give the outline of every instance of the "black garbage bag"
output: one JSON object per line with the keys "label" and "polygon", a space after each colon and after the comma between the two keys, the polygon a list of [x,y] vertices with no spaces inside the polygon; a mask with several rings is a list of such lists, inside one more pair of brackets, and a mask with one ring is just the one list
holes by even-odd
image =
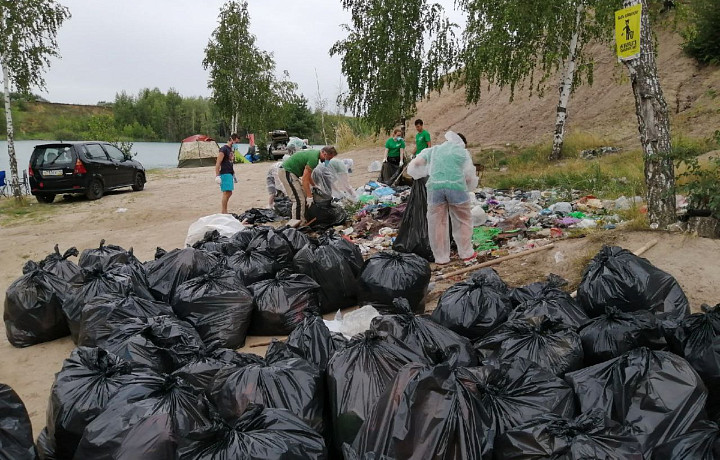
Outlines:
{"label": "black garbage bag", "polygon": [[69,291],[68,295],[62,307],[73,341],[77,344],[82,317],[82,310],[86,304],[91,303],[96,297],[105,296],[125,297],[131,290],[138,295],[142,296],[143,291],[140,285],[140,292],[136,291],[132,278],[125,274],[110,273],[100,268],[91,271],[83,269],[82,276],[82,283],[77,285]]}
{"label": "black garbage bag", "polygon": [[77,257],[79,253],[76,247],[71,247],[62,254],[60,252],[57,243],[54,247],[54,252],[45,257],[39,264],[42,269],[54,274],[65,281],[70,282],[74,278],[81,273],[80,267],[72,261],[67,259],[71,257]]}
{"label": "black garbage bag", "polygon": [[10,386],[0,383],[0,460],[33,460],[37,459],[37,453],[33,440],[32,427],[26,407],[18,395]]}
{"label": "black garbage bag", "polygon": [[264,363],[263,359],[257,355],[246,353],[241,353],[225,348],[218,348],[216,343],[205,349],[199,349],[187,354],[188,358],[179,369],[173,372],[173,375],[178,376],[190,384],[203,391],[209,390],[211,384],[220,370],[231,368],[236,369],[252,364],[260,364]]}
{"label": "black garbage bag", "polygon": [[259,208],[252,208],[247,210],[242,214],[238,217],[238,221],[252,225],[255,224],[260,224],[273,222],[282,219],[273,209]]}
{"label": "black garbage bag", "polygon": [[386,161],[383,162],[380,174],[377,181],[383,184],[389,185],[394,177],[398,172],[400,170],[400,166]]}
{"label": "black garbage bag", "polygon": [[73,458],[76,450],[86,426],[105,410],[108,402],[120,389],[130,385],[138,376],[129,363],[100,348],[79,347],[72,352],[69,358],[64,361],[62,368],[56,377],[51,390],[47,413],[47,424],[38,440],[38,447],[41,458]]}
{"label": "black garbage bag", "polygon": [[149,287],[149,282],[147,278],[147,274],[144,267],[141,263],[131,262],[127,264],[115,264],[107,266],[104,270],[108,275],[115,275],[126,276],[130,278],[132,289],[138,296],[149,299],[154,299],[153,295]]}
{"label": "black garbage bag", "polygon": [[257,282],[273,278],[276,273],[276,265],[274,257],[268,251],[254,250],[247,249],[238,251],[226,259],[227,266],[240,273],[243,281],[245,285],[249,286]]}
{"label": "black garbage bag", "polygon": [[302,359],[294,358],[260,364],[250,364],[238,369],[222,369],[216,375],[216,379],[211,385],[208,394],[222,416],[226,418],[240,417],[252,403],[272,408],[285,409],[299,417],[319,433],[323,433],[325,426],[323,418],[324,408],[323,391],[324,387],[323,376],[317,367]]}
{"label": "black garbage bag", "polygon": [[360,275],[365,261],[359,247],[350,241],[336,234],[333,229],[329,229],[318,238],[318,246],[326,246],[328,245],[340,250],[350,265],[356,277]]}
{"label": "black garbage bag", "polygon": [[109,265],[118,264],[127,264],[133,261],[137,261],[132,252],[132,248],[129,252],[120,246],[112,245],[105,245],[105,240],[102,239],[98,248],[94,249],[85,249],[80,255],[78,265],[82,268],[91,271],[98,269],[103,269]]}
{"label": "black garbage bag", "polygon": [[720,303],[714,307],[702,305],[702,312],[693,314],[682,320],[672,332],[669,338],[669,347],[671,351],[685,358],[703,380],[709,392],[708,410],[714,418],[720,415]]}
{"label": "black garbage bag", "polygon": [[192,245],[193,248],[203,250],[208,252],[230,256],[243,248],[241,243],[229,237],[221,235],[218,230],[212,230],[206,232],[203,238]]}
{"label": "black garbage bag", "polygon": [[509,321],[495,329],[475,344],[475,348],[482,358],[497,360],[511,360],[515,358],[522,358],[530,361],[558,376],[583,367],[583,351],[580,338],[572,326],[568,326],[545,317],[534,317]]}
{"label": "black garbage bag", "polygon": [[320,285],[318,293],[320,309],[321,313],[328,313],[353,306],[357,304],[358,281],[350,263],[345,257],[342,251],[331,245],[317,246],[309,243],[294,256],[294,267],[297,272],[308,276]]}
{"label": "black garbage bag", "polygon": [[212,423],[188,434],[182,441],[179,457],[188,460],[250,459],[257,460],[293,460],[297,459],[324,460],[328,457],[323,437],[295,415],[287,411],[251,404],[242,415],[225,419],[215,415]]}
{"label": "black garbage bag", "polygon": [[613,420],[630,428],[641,444],[644,453],[648,454],[652,448],[685,433],[695,421],[704,418],[704,409],[707,396],[706,388],[698,375],[684,359],[670,352],[653,351],[643,347],[630,351],[619,357],[566,375],[565,378],[575,391],[582,412],[600,408]]}
{"label": "black garbage bag", "polygon": [[406,299],[400,298],[394,300],[395,310],[400,313],[375,317],[371,323],[371,329],[378,331],[383,331],[395,337],[419,354],[424,355],[430,361],[430,350],[438,349],[445,350],[452,346],[458,346],[457,362],[461,366],[475,366],[478,362],[471,342],[466,338],[435,322],[428,315],[417,316],[413,313]]}
{"label": "black garbage bag", "polygon": [[265,251],[273,256],[276,264],[275,267],[276,271],[283,269],[288,269],[292,268],[294,252],[292,246],[289,241],[271,227],[257,227],[258,232],[248,246],[248,250]]}
{"label": "black garbage bag", "polygon": [[545,281],[532,283],[524,286],[510,289],[509,294],[513,307],[516,307],[522,303],[536,298],[542,295],[543,291],[549,288],[555,288],[560,289],[568,284],[567,280],[555,274],[550,274]]}
{"label": "black garbage bag", "polygon": [[720,429],[717,423],[711,421],[706,420],[697,422],[685,433],[654,448],[650,459],[655,460],[683,459],[694,460],[715,460],[720,459]]}
{"label": "black garbage bag", "polygon": [[485,437],[489,434],[482,430],[481,423],[482,408],[476,386],[467,381],[463,368],[458,368],[455,356],[451,356],[448,360],[435,365],[413,363],[403,367],[384,393],[380,397],[359,431],[352,448],[360,456],[371,454],[393,458],[479,460],[489,453],[486,449]]}
{"label": "black garbage bag", "polygon": [[472,340],[480,339],[506,321],[511,311],[511,305],[508,295],[507,287],[494,270],[486,267],[474,273],[466,280],[452,286],[444,292],[438,301],[437,305],[431,316],[434,321]]}
{"label": "black garbage bag", "polygon": [[239,245],[240,249],[245,250],[256,235],[260,232],[259,227],[247,227],[242,230],[234,234],[231,239],[235,244]]}
{"label": "black garbage bag", "polygon": [[412,363],[426,363],[426,358],[416,353],[398,339],[386,333],[371,330],[352,338],[344,348],[337,350],[329,362],[327,370],[328,394],[332,419],[333,439],[339,451],[344,443],[352,444],[359,430],[383,392],[391,383],[403,366]]}
{"label": "black garbage bag", "polygon": [[589,321],[579,332],[583,347],[586,366],[592,365],[616,358],[633,349],[643,347],[658,350],[664,349],[667,345],[660,322],[652,311],[640,310],[626,313],[614,307],[606,307],[606,313]]}
{"label": "black garbage bag", "polygon": [[600,409],[584,413],[573,419],[552,414],[542,415],[530,422],[508,431],[500,437],[494,458],[498,460],[556,459],[560,460],[591,459],[643,460],[644,456],[638,440],[623,427],[609,419]]}
{"label": "black garbage bag", "polygon": [[277,197],[275,200],[274,207],[275,212],[281,217],[288,219],[292,216],[292,201],[286,196],[281,197]]}
{"label": "black garbage bag", "polygon": [[148,279],[151,290],[156,299],[169,303],[173,297],[177,286],[190,279],[207,274],[217,265],[220,260],[218,256],[204,251],[191,248],[173,250],[157,260],[148,272]]}
{"label": "black garbage bag", "polygon": [[317,187],[312,187],[313,202],[306,212],[307,221],[312,221],[311,228],[316,231],[321,231],[333,227],[344,224],[348,218],[347,213],[342,207],[332,202],[332,195],[324,191]]}
{"label": "black garbage bag", "polygon": [[252,292],[256,308],[253,314],[249,331],[249,335],[289,335],[304,319],[303,311],[307,309],[319,310],[318,293],[319,285],[308,276],[300,274],[291,274],[287,271],[280,271],[275,278],[253,284],[250,288]]}
{"label": "black garbage bag", "polygon": [[241,277],[237,272],[220,265],[208,274],[187,281],[177,287],[173,299],[173,309],[178,317],[188,322],[194,327],[206,345],[216,341],[221,347],[234,349],[244,346],[245,340],[253,311],[253,298],[251,293],[243,286]]}
{"label": "black garbage bag", "polygon": [[301,324],[296,327],[289,336],[285,345],[292,357],[299,357],[306,360],[319,368],[321,372],[325,372],[329,361],[337,350],[345,346],[347,342],[343,335],[331,333],[325,324],[322,317],[315,311],[307,309],[304,313],[304,318]]}
{"label": "black garbage bag", "polygon": [[109,402],[106,410],[88,425],[79,444],[75,458],[80,459],[106,460],[133,459],[153,460],[176,459],[179,442],[186,434],[210,423],[210,405],[203,393],[177,376],[157,374],[148,371],[137,378],[132,386],[120,390]]}
{"label": "black garbage bag", "polygon": [[147,261],[142,264],[145,270],[146,274],[150,272],[157,264],[157,261],[166,255],[167,251],[160,247],[156,247],[156,249],[153,260]]}
{"label": "black garbage bag", "polygon": [[527,360],[517,358],[511,361],[485,361],[482,366],[464,369],[458,372],[458,378],[466,387],[472,387],[481,403],[479,427],[481,432],[487,433],[486,438],[483,442],[485,452],[491,452],[500,435],[509,430],[528,422],[541,415],[554,414],[563,417],[573,417],[575,413],[574,392],[565,381]]}
{"label": "black garbage bag", "polygon": [[431,262],[434,261],[432,250],[429,242],[427,212],[427,191],[426,187],[427,177],[413,181],[411,192],[403,218],[396,238],[393,244],[393,249],[400,252],[416,254]]}
{"label": "black garbage bag", "polygon": [[3,319],[8,340],[14,347],[25,347],[40,343],[54,340],[66,336],[70,333],[62,308],[70,287],[68,283],[52,273],[41,268],[36,263],[29,261],[23,268],[23,276],[14,281],[7,289],[5,296]]}
{"label": "black garbage bag", "polygon": [[590,317],[602,315],[607,305],[611,305],[623,311],[649,310],[655,312],[661,319],[678,321],[690,313],[689,303],[682,289],[674,277],[652,265],[649,261],[619,247],[611,247],[605,246],[593,259],[583,273],[583,278],[578,288],[578,301]]}
{"label": "black garbage bag", "polygon": [[571,326],[578,328],[589,321],[587,314],[569,294],[559,288],[566,283],[564,279],[551,275],[549,281],[529,286],[511,291],[510,297],[513,303],[519,301],[510,315],[509,320],[540,316],[544,316]]}
{"label": "black garbage bag", "polygon": [[[308,244],[311,243],[311,239],[306,235],[300,231],[294,228],[290,227],[284,227],[276,229],[291,244],[294,253],[296,253],[303,248]],[[312,240],[313,244],[317,244],[317,241]]]}
{"label": "black garbage bag", "polygon": [[78,345],[89,347],[98,346],[102,347],[113,331],[116,323],[133,318],[148,318],[166,315],[174,315],[172,307],[165,303],[152,300],[137,296],[131,287],[124,295],[114,294],[101,295],[91,300],[82,308],[80,324],[78,335]]}
{"label": "black garbage bag", "polygon": [[374,255],[365,262],[360,276],[358,297],[360,302],[372,304],[381,314],[396,313],[393,303],[394,298],[402,297],[407,299],[413,311],[417,313],[424,313],[425,300],[431,276],[431,271],[429,263],[421,257],[414,254],[406,254],[393,251],[384,251]]}
{"label": "black garbage bag", "polygon": [[188,323],[171,316],[160,316],[149,318],[132,318],[116,323],[111,334],[107,339],[105,345],[107,350],[130,362],[136,367],[147,367],[159,372],[171,372],[178,367],[178,361],[182,356],[178,349],[204,349],[205,347],[201,339],[193,327]]}

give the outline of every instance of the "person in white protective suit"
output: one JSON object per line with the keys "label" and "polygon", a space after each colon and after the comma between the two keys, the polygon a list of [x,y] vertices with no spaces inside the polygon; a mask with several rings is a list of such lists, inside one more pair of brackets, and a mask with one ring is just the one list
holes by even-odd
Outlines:
{"label": "person in white protective suit", "polygon": [[458,256],[466,262],[472,261],[478,256],[473,249],[472,240],[473,227],[469,192],[477,187],[478,179],[470,154],[465,148],[466,142],[463,135],[448,131],[445,135],[446,142],[423,150],[408,166],[407,172],[416,180],[427,176],[428,206],[427,215],[429,240],[436,264],[447,264],[450,260],[450,244],[449,217],[452,221],[452,233],[458,249]]}
{"label": "person in white protective suit", "polygon": [[334,158],[319,165],[313,171],[312,178],[316,185],[325,191],[329,195],[337,199],[347,199],[351,201],[356,201],[355,191],[350,184],[348,169],[345,163],[340,159]]}

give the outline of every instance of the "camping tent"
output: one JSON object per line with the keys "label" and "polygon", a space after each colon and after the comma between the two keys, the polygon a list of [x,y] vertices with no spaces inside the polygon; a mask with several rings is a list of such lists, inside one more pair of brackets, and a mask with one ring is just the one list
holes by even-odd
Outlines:
{"label": "camping tent", "polygon": [[194,135],[183,140],[181,144],[178,156],[178,168],[189,167],[211,166],[215,164],[218,154],[219,148],[215,140],[203,135]]}

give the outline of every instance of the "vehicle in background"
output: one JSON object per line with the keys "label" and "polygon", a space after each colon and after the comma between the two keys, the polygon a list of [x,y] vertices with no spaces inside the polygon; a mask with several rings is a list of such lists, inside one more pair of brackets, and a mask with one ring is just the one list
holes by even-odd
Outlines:
{"label": "vehicle in background", "polygon": [[280,159],[286,154],[288,154],[288,143],[290,139],[287,132],[283,130],[275,130],[268,133],[268,136],[270,140],[268,144],[268,154],[271,158],[276,159]]}
{"label": "vehicle in background", "polygon": [[101,198],[106,191],[124,187],[131,187],[135,191],[143,190],[146,180],[146,173],[142,164],[109,143],[93,141],[91,142],[63,142],[37,145],[32,153],[28,170],[31,194],[35,196],[40,203],[52,203],[57,194],[83,194],[92,201]]}

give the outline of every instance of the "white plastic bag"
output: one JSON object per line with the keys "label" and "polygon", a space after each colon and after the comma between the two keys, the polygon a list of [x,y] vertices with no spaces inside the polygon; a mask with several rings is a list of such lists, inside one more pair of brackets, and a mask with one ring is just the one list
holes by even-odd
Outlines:
{"label": "white plastic bag", "polygon": [[487,215],[482,206],[478,205],[473,207],[471,212],[473,221],[473,227],[478,227],[484,225],[487,221]]}
{"label": "white plastic bag", "polygon": [[378,311],[369,304],[359,309],[348,313],[344,315],[338,310],[333,321],[324,320],[325,324],[331,332],[337,332],[343,334],[345,337],[350,338],[356,335],[364,332],[369,329],[372,319],[380,315]]}
{"label": "white plastic bag", "polygon": [[222,236],[230,237],[244,228],[240,222],[231,215],[227,214],[213,214],[199,219],[190,225],[185,242],[185,246],[191,246],[196,242],[201,240],[207,231],[218,230]]}

